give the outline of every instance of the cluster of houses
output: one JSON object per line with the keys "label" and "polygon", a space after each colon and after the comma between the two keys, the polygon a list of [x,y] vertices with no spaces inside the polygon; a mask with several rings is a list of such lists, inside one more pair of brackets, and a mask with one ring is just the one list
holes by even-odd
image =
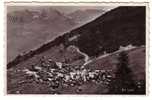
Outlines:
{"label": "cluster of houses", "polygon": [[112,77],[109,72],[110,71],[100,70],[92,70],[84,68],[83,68],[80,66],[74,66],[72,65],[59,62],[55,62],[50,59],[41,59],[39,63],[31,66],[29,69],[25,69],[24,72],[30,77],[34,78],[36,81],[41,82],[47,82],[50,86],[51,88],[55,89],[60,87],[61,86],[63,87],[74,86],[78,85],[79,86],[85,83],[86,82],[93,82],[97,84],[97,83],[108,84],[110,80]]}

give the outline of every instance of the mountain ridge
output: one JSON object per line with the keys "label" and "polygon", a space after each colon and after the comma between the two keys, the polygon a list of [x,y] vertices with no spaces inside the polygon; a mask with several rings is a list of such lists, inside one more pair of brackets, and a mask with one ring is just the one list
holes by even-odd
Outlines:
{"label": "mountain ridge", "polygon": [[[8,62],[12,60],[20,53],[25,52],[31,49],[39,46],[45,42],[49,41],[47,40],[52,40],[60,35],[61,35],[64,33],[74,29],[75,28],[81,26],[81,23],[79,23],[74,19],[70,19],[70,16],[56,9],[50,8],[44,9],[44,8],[39,10],[33,9],[33,10],[26,8],[28,9],[20,10],[18,12],[18,10],[10,12],[7,12],[7,38],[8,52],[7,59],[8,57]],[[86,17],[89,17],[96,16],[93,14]],[[90,21],[92,20],[90,19],[89,19]],[[82,20],[84,19],[83,17]]]}
{"label": "mountain ridge", "polygon": [[[121,45],[125,46],[129,44],[137,45],[144,45],[145,43],[144,36],[145,38],[145,28],[144,30],[145,20],[143,14],[144,12],[145,14],[145,8],[143,7],[130,7],[132,8],[126,7],[119,7],[117,8],[112,10],[104,14],[93,21],[86,24],[78,28],[73,30],[70,32],[58,37],[52,41],[43,45],[35,50],[28,53],[22,56],[21,55],[17,57],[16,58],[16,59],[6,65],[8,66],[6,67],[10,68],[13,66],[17,65],[19,63],[28,59],[37,54],[39,54],[49,49],[54,46],[60,45],[61,43],[64,44],[65,47],[68,47],[70,45],[75,45],[83,52],[84,52],[90,56],[94,56],[99,54],[96,53],[100,53],[101,54],[105,51],[109,53],[110,52],[114,52],[116,49],[117,51],[120,45]],[[135,34],[128,36],[127,36],[128,40],[124,40],[126,35],[122,37],[122,39],[117,38],[113,41],[107,41],[107,40],[116,36],[112,35],[113,31],[116,32],[122,33],[122,28],[124,31],[123,27],[126,28],[125,30],[128,30],[124,33],[129,34],[129,32],[128,31],[133,28],[133,31]],[[69,38],[75,36],[75,35],[79,35],[81,36],[77,39],[73,41],[68,41]],[[109,35],[109,31],[108,27],[109,25],[109,28],[114,29],[111,34],[111,36],[107,35],[108,32]],[[120,29],[115,25],[116,23],[117,20],[121,26]],[[117,43],[113,46],[111,48],[112,42],[113,44],[116,39]],[[120,24],[123,23],[127,23],[127,27],[127,29],[126,26],[126,25]],[[96,34],[92,34],[89,32],[94,32],[92,31],[96,32]],[[90,45],[87,43],[91,43],[92,40],[94,43]],[[101,42],[105,39],[106,43]],[[112,21],[115,24],[111,26]],[[128,26],[132,24],[134,26],[128,27]],[[135,37],[135,39],[132,37],[137,36],[137,40]],[[95,30],[96,30],[96,26],[98,31],[93,31]],[[121,43],[117,42],[121,40]],[[129,14],[125,15],[127,14],[125,13],[131,13]],[[104,35],[103,37],[103,33],[106,33]],[[99,34],[102,33],[102,36]],[[94,39],[93,36],[96,36]],[[128,38],[131,36],[131,39]],[[102,47],[99,46],[104,46],[104,48]],[[137,17],[138,16],[136,19],[135,16]],[[93,41],[95,40],[97,40],[97,41]],[[138,15],[143,15],[141,16]],[[139,21],[138,23],[136,22]],[[90,52],[91,50],[91,54]]]}

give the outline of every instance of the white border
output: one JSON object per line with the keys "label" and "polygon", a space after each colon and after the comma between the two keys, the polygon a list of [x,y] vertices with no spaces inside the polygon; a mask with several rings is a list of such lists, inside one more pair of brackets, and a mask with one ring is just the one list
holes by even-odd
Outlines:
{"label": "white border", "polygon": [[[7,95],[3,96],[6,100],[6,98],[9,99],[17,99],[15,98],[22,99],[26,99],[26,100],[30,98],[31,99],[35,99],[39,100],[44,99],[59,99],[57,100],[64,99],[70,99],[74,100],[83,99],[81,100],[87,99],[91,100],[94,99],[101,100],[103,98],[107,98],[112,99],[115,98],[123,99],[127,98],[130,99],[132,98],[133,100],[136,99],[144,99],[146,96],[120,96],[113,95],[112,98],[111,97],[110,95],[90,95],[92,96],[88,95],[67,95],[69,96],[65,95],[60,96],[56,95],[58,96],[54,95],[35,95],[37,96],[32,95],[20,96],[22,95],[18,96],[20,95],[15,95],[7,96],[9,95],[5,96]],[[1,21],[3,22],[1,26],[0,27],[1,28],[2,28],[0,32],[4,33],[2,34],[4,35],[0,36],[0,43],[2,43],[3,45],[0,45],[1,46],[0,48],[4,48],[4,47],[4,43],[5,44],[3,36],[5,35],[4,32],[4,20],[1,19],[4,19],[4,15],[1,16],[0,14]],[[2,51],[2,56],[0,55],[1,56],[0,59],[1,62],[4,62],[4,59],[3,58],[5,54],[4,52],[6,51],[4,49],[0,51],[1,53]],[[146,56],[147,54],[146,59],[147,59],[146,66],[150,65],[148,63],[148,58],[151,58],[149,57],[148,56],[148,55],[150,51],[147,48],[146,50]],[[145,20],[147,21],[146,25],[148,29],[145,31],[149,33],[149,29],[150,29],[149,25],[150,23],[148,18]],[[1,6],[0,7],[2,8],[0,8],[2,12],[0,12],[4,14],[4,5],[3,5]],[[1,84],[3,85],[0,84],[3,87],[2,90],[2,95],[4,95],[3,91],[4,89],[5,84]],[[146,41],[148,45],[147,44],[148,48],[152,46],[150,45],[148,40]],[[150,74],[146,75],[147,76],[147,80],[149,81],[150,79],[149,75]],[[2,63],[3,68],[1,69],[3,70],[5,69],[4,65],[6,64],[4,63]],[[151,34],[147,34],[149,35],[146,35],[147,39],[151,36]],[[149,66],[147,69],[146,67],[147,72],[149,73],[148,70],[150,70]],[[3,73],[0,73],[0,75],[4,76],[3,75]],[[147,13],[147,16],[149,16],[149,13]],[[2,78],[1,82],[2,81],[1,83],[3,83]],[[148,89],[149,87],[151,85],[148,85]],[[150,11],[148,10],[147,10],[148,12]],[[149,91],[151,89],[150,87]],[[149,62],[150,64],[150,59]],[[122,0],[118,0],[120,1]],[[146,82],[148,83],[150,82]]]}

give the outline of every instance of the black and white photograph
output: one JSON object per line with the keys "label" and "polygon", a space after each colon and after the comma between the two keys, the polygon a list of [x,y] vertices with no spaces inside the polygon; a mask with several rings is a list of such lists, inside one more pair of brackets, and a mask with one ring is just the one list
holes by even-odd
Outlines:
{"label": "black and white photograph", "polygon": [[7,65],[6,70],[6,94],[28,94],[67,95],[117,95],[146,95],[146,74],[146,52],[147,48],[146,35],[147,37],[146,28],[146,17],[147,5],[116,5],[112,4],[100,5],[71,5],[59,5],[33,5],[29,3],[28,5],[6,5],[6,42],[7,46],[6,55],[7,60],[6,61]]}

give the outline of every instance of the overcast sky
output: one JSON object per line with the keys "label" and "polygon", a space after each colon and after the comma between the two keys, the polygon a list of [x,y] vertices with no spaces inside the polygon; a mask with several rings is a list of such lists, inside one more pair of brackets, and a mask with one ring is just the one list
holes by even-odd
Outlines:
{"label": "overcast sky", "polygon": [[107,10],[115,8],[115,6],[38,6],[40,7],[36,6],[8,6],[7,9],[8,12],[16,11],[21,10],[27,9],[31,10],[29,9],[34,10],[47,9],[51,7],[51,8],[56,9],[61,12],[65,13],[69,13],[73,12],[77,10],[81,10],[92,9],[100,9]]}

